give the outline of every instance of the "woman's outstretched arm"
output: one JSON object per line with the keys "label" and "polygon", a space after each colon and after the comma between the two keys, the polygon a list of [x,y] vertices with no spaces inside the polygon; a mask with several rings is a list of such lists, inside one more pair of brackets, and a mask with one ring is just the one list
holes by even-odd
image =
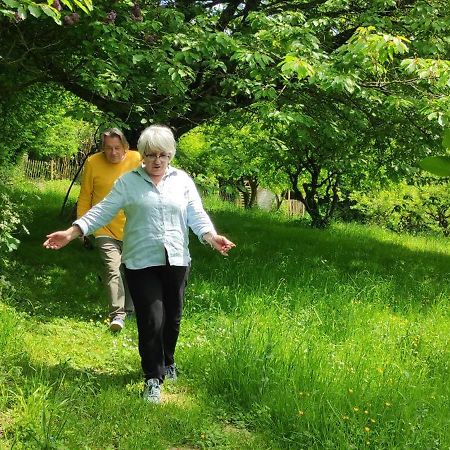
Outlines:
{"label": "woman's outstretched arm", "polygon": [[69,228],[63,231],[57,231],[50,234],[46,236],[47,240],[43,244],[44,247],[48,249],[58,250],[65,246],[69,243],[74,239],[82,235],[80,227],[76,225],[74,225]]}

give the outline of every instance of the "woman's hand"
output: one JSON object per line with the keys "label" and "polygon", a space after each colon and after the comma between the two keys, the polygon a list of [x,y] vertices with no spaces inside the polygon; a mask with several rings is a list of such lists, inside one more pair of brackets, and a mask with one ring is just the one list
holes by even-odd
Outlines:
{"label": "woman's hand", "polygon": [[204,240],[210,244],[212,248],[216,249],[220,253],[224,256],[228,256],[228,251],[236,245],[225,237],[220,235],[213,235],[212,233],[208,233],[203,236]]}
{"label": "woman's hand", "polygon": [[80,228],[77,226],[73,226],[63,231],[58,231],[50,234],[46,236],[47,240],[43,244],[44,247],[48,249],[58,250],[65,246],[74,239],[82,235]]}

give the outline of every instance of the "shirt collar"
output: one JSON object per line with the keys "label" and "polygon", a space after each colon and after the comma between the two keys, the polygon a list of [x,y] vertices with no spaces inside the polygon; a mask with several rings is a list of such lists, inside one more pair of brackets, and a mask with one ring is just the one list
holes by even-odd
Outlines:
{"label": "shirt collar", "polygon": [[[151,178],[145,170],[142,165],[139,166],[135,169],[131,171],[139,175],[147,181],[152,182]],[[169,165],[163,177],[164,179],[177,171],[173,167]]]}

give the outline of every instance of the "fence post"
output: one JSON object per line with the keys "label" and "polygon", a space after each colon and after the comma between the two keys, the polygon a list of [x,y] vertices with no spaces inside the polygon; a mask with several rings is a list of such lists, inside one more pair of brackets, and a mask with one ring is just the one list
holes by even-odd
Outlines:
{"label": "fence post", "polygon": [[53,180],[54,176],[54,162],[53,158],[50,162],[50,180]]}
{"label": "fence post", "polygon": [[22,167],[24,175],[27,176],[28,158],[28,154],[26,153],[24,153],[22,157]]}

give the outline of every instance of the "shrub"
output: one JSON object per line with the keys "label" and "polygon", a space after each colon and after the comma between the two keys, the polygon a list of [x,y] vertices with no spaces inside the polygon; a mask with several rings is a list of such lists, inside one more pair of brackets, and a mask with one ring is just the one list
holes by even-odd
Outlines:
{"label": "shrub", "polygon": [[438,232],[447,237],[450,233],[450,193],[448,187],[444,182],[436,180],[431,183],[420,186],[413,185],[403,182],[375,192],[365,193],[352,193],[351,198],[357,203],[351,207],[361,212],[367,222],[379,225],[398,232],[416,233],[425,231]]}
{"label": "shrub", "polygon": [[8,264],[7,255],[18,248],[20,241],[18,237],[22,232],[29,233],[24,223],[24,218],[30,214],[29,208],[25,205],[23,197],[15,194],[13,186],[17,184],[18,172],[14,168],[5,167],[0,173],[0,209],[2,213],[0,217],[0,267],[4,267]]}

